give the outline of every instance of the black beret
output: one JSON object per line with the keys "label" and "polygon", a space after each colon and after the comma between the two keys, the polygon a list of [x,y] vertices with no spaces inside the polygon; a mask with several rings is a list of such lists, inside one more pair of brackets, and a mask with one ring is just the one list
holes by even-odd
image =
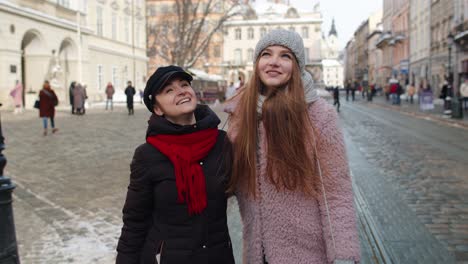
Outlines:
{"label": "black beret", "polygon": [[153,112],[154,100],[155,95],[159,93],[163,88],[169,79],[172,77],[178,76],[190,82],[194,79],[190,74],[180,67],[172,65],[168,66],[160,67],[154,72],[147,82],[144,91],[143,100],[146,106],[150,112]]}

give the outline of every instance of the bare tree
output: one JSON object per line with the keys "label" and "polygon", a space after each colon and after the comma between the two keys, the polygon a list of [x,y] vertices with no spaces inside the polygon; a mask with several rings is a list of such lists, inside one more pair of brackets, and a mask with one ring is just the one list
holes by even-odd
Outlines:
{"label": "bare tree", "polygon": [[213,36],[221,30],[223,24],[230,18],[239,14],[241,10],[239,1],[205,0],[173,0],[172,12],[156,17],[153,22],[149,22],[148,29],[148,56],[152,57],[156,55],[160,57],[170,64],[179,65],[185,67],[192,67],[206,50]]}

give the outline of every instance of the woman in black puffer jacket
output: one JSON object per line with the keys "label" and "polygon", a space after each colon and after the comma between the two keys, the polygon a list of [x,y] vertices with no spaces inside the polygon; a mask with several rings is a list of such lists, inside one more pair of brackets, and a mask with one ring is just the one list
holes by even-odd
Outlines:
{"label": "woman in black puffer jacket", "polygon": [[229,264],[234,262],[227,222],[226,211],[227,203],[226,186],[230,172],[230,146],[225,133],[217,128],[220,121],[216,114],[206,106],[197,104],[197,98],[190,84],[193,77],[178,66],[159,67],[148,81],[144,93],[144,103],[153,114],[148,122],[146,142],[136,149],[131,165],[130,183],[123,211],[123,226],[117,249],[117,264],[151,264],[155,263],[172,264],[198,263],[203,264]]}

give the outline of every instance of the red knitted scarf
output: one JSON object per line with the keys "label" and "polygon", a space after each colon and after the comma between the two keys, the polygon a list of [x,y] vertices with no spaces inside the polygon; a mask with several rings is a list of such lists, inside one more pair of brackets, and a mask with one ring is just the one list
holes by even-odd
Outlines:
{"label": "red knitted scarf", "polygon": [[206,207],[207,203],[205,177],[199,161],[205,157],[215,144],[217,140],[218,132],[218,128],[211,128],[192,133],[180,135],[159,135],[147,137],[147,142],[155,147],[170,159],[174,167],[178,197],[178,202],[187,202],[189,215],[201,213]]}

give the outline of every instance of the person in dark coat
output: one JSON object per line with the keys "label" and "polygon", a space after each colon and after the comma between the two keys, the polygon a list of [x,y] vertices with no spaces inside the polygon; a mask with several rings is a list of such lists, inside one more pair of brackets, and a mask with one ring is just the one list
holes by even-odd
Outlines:
{"label": "person in dark coat", "polygon": [[43,121],[43,129],[44,127],[43,135],[46,136],[48,132],[48,119],[50,119],[51,126],[52,130],[52,133],[55,133],[59,130],[55,126],[54,118],[55,114],[55,106],[58,105],[58,99],[55,93],[52,89],[48,81],[46,80],[43,85],[43,87],[40,91],[39,96],[39,115]]}
{"label": "person in dark coat", "polygon": [[74,101],[74,90],[76,83],[75,81],[72,81],[69,88],[69,97],[71,108],[71,113],[74,114],[75,114]]}
{"label": "person in dark coat", "polygon": [[136,91],[135,89],[132,85],[131,81],[128,81],[127,84],[125,91],[124,91],[127,97],[127,102],[128,114],[130,115],[134,115],[133,98],[136,93]]}
{"label": "person in dark coat", "polygon": [[231,146],[225,132],[217,128],[220,120],[208,106],[198,105],[197,98],[191,84],[192,76],[177,66],[159,67],[148,81],[144,93],[144,103],[152,114],[148,122],[146,141],[135,150],[131,165],[130,181],[123,210],[123,227],[117,247],[116,264],[153,264],[157,263],[168,264],[234,264],[232,248],[227,225],[227,198],[226,189],[230,174]]}
{"label": "person in dark coat", "polygon": [[333,97],[334,101],[333,105],[336,106],[337,110],[337,112],[340,112],[340,105],[339,92],[339,88],[337,85],[335,88],[334,86],[333,93]]}

